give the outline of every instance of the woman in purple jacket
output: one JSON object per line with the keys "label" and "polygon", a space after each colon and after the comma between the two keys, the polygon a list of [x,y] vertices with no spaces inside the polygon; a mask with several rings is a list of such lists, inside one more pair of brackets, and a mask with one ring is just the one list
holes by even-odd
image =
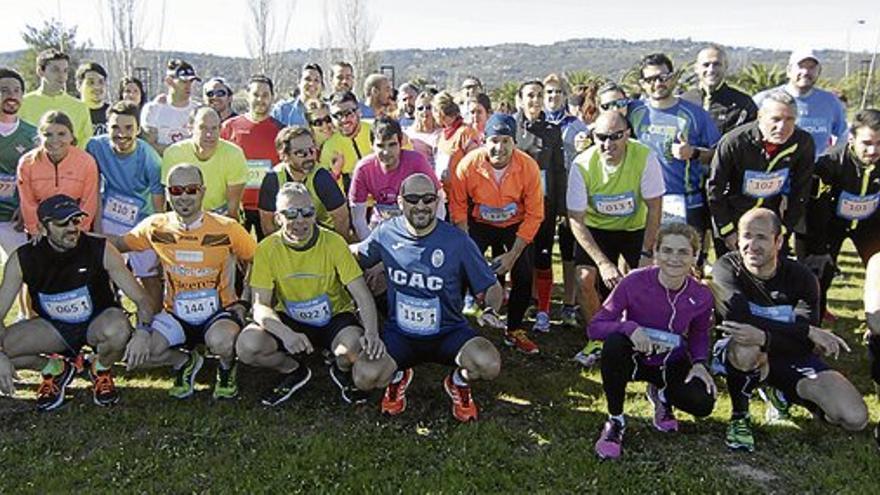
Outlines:
{"label": "woman in purple jacket", "polygon": [[683,223],[673,223],[662,226],[658,233],[654,252],[655,266],[631,271],[617,286],[594,317],[588,327],[589,338],[604,341],[601,360],[601,374],[608,405],[609,417],[595,446],[598,456],[607,460],[620,457],[625,423],[623,409],[626,385],[631,381],[648,381],[647,394],[655,409],[653,423],[660,432],[676,431],[679,427],[672,409],[676,407],[698,417],[708,416],[714,407],[716,388],[706,364],[709,354],[709,331],[713,324],[713,295],[711,290],[691,275],[699,248],[699,236],[694,229]]}

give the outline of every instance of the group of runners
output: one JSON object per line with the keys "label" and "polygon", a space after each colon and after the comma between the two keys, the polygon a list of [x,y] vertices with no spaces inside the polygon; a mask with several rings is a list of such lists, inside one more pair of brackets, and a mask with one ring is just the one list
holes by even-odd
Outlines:
{"label": "group of runners", "polygon": [[[664,53],[649,54],[640,61],[639,99],[614,82],[571,88],[557,74],[520,83],[514,113],[495,112],[477,77],[467,76],[458,91],[437,91],[407,83],[395,89],[383,74],[368,74],[358,99],[352,65],[335,63],[328,78],[319,64],[304,64],[294,97],[277,99],[272,79],[256,74],[246,82],[246,113],[233,111],[233,89],[222,76],[201,83],[202,99],[192,97],[196,68],[179,58],[166,64],[165,93],[149,100],[140,81],[128,77],[119,83],[118,102],[108,103],[106,70],[92,61],[77,68],[79,99],[66,94],[67,54],[47,49],[36,58],[40,86],[27,94],[21,74],[0,68],[0,241],[5,262],[0,293],[0,316],[19,303],[20,313],[12,325],[0,325],[0,393],[13,395],[19,368],[42,371],[35,407],[47,412],[63,405],[67,386],[82,371],[93,381],[93,402],[105,406],[119,401],[112,366],[172,368],[171,397],[189,398],[207,355],[217,359],[214,400],[238,397],[238,364],[277,370],[279,378],[260,400],[269,407],[284,403],[312,379],[310,354],[322,354],[344,403],[366,403],[372,390],[385,390],[379,408],[388,416],[404,413],[414,366],[431,361],[452,369],[442,381],[454,418],[466,423],[480,416],[470,383],[497,378],[502,366],[499,343],[526,354],[536,354],[552,325],[553,254],[556,243],[563,262],[562,325],[585,328],[589,342],[575,359],[600,368],[609,414],[594,448],[599,457],[612,459],[622,455],[626,385],[645,380],[657,430],[677,431],[676,408],[702,418],[715,408],[717,376],[724,376],[733,409],[725,440],[730,448],[752,451],[755,444],[748,403],[756,388],[767,403],[769,420],[786,420],[792,403],[807,407],[817,418],[852,431],[864,429],[869,417],[860,392],[825,360],[850,347],[821,323],[832,317],[825,303],[843,241],[852,239],[866,268],[865,305],[872,377],[880,384],[880,237],[875,234],[880,218],[880,111],[860,110],[849,125],[840,99],[815,86],[822,65],[811,50],[791,53],[786,84],[751,97],[727,85],[725,50],[713,45],[700,50],[695,66],[699,87],[681,94],[672,62]],[[122,293],[133,303],[134,315],[122,309]],[[710,267],[706,255],[713,244],[717,261]]]}

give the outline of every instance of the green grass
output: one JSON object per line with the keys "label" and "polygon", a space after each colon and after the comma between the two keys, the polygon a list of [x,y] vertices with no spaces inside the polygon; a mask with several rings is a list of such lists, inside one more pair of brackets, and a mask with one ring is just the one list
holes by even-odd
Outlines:
{"label": "green grass", "polygon": [[[554,327],[552,334],[538,338],[542,354],[530,358],[502,349],[503,367],[499,380],[474,386],[482,420],[463,426],[454,421],[440,383],[446,370],[438,366],[418,367],[409,394],[409,408],[400,418],[383,418],[378,412],[378,393],[368,406],[343,407],[323,365],[313,361],[314,380],[291,402],[274,410],[259,406],[258,399],[277,379],[271,372],[244,368],[241,374],[242,398],[229,403],[211,403],[212,365],[201,371],[197,395],[187,401],[176,401],[166,397],[170,379],[166,371],[130,374],[119,371],[117,383],[124,397],[119,405],[104,410],[92,404],[89,386],[82,378],[74,382],[67,405],[50,415],[32,412],[37,373],[23,371],[17,399],[0,398],[0,493],[93,492],[285,492],[530,493],[875,493],[880,473],[877,448],[868,431],[853,434],[812,421],[804,409],[796,409],[796,427],[763,426],[763,404],[753,401],[758,449],[754,454],[732,453],[722,444],[730,402],[723,392],[712,416],[698,422],[683,413],[681,433],[663,435],[650,426],[651,409],[641,384],[629,385],[626,407],[628,422],[623,458],[618,462],[599,462],[591,449],[606,414],[598,371],[583,371],[569,359],[582,346],[583,331]],[[851,249],[840,259],[844,272],[831,291],[832,309],[841,318],[834,327],[854,349],[836,363],[866,396],[874,425],[880,413],[860,336],[864,330],[861,306],[862,272]],[[489,332],[490,339],[500,344],[500,333]]]}

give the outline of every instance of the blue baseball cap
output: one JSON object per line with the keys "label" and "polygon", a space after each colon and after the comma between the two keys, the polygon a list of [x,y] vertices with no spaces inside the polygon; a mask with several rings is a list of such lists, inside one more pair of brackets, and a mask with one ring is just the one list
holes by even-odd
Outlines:
{"label": "blue baseball cap", "polygon": [[512,116],[502,113],[493,113],[486,123],[484,134],[487,137],[498,135],[503,135],[515,138],[516,132],[516,121]]}
{"label": "blue baseball cap", "polygon": [[46,199],[39,204],[37,211],[38,217],[42,223],[49,221],[64,221],[72,217],[87,214],[80,207],[78,201],[69,196],[62,194],[57,194]]}

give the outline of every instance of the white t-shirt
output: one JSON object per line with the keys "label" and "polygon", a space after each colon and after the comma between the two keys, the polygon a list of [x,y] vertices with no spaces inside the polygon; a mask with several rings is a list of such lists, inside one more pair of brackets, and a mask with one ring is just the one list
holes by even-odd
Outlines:
{"label": "white t-shirt", "polygon": [[150,127],[158,129],[158,144],[166,146],[191,137],[191,132],[188,126],[191,111],[200,106],[197,102],[190,101],[186,107],[177,107],[170,104],[151,101],[144,106],[141,117],[141,127]]}
{"label": "white t-shirt", "polygon": [[[640,183],[641,196],[645,199],[652,199],[663,196],[665,189],[661,166],[655,153],[651,151],[648,156],[643,174]],[[581,173],[581,168],[575,163],[570,169],[568,179],[566,201],[568,211],[587,211],[589,195]],[[600,163],[600,166],[606,167]]]}

